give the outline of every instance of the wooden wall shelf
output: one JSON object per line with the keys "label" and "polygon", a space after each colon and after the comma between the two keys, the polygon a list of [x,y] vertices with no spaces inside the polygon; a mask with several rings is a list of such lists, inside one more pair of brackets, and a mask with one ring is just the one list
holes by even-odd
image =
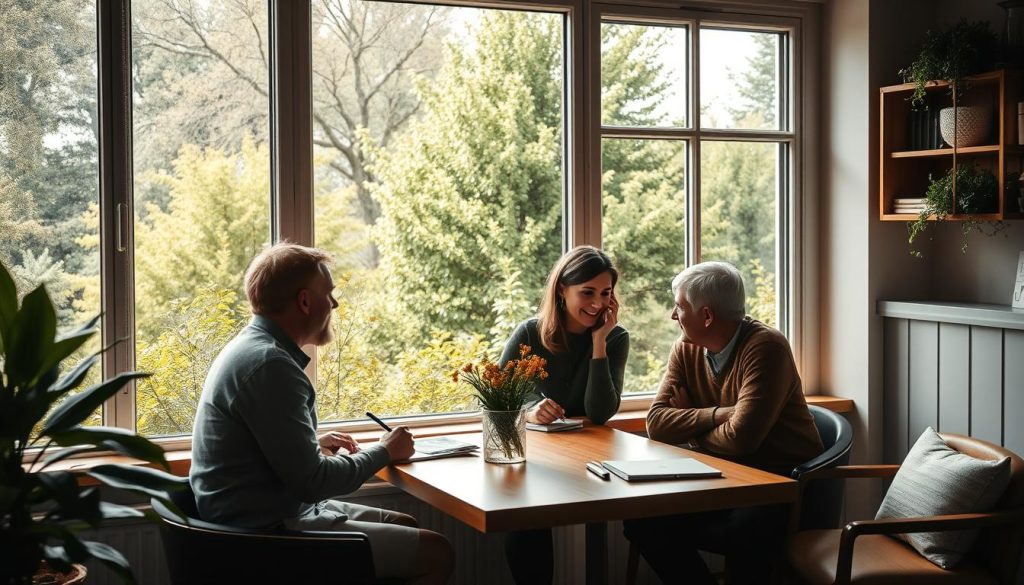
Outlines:
{"label": "wooden wall shelf", "polygon": [[[901,198],[924,198],[931,179],[943,176],[956,166],[971,164],[990,171],[998,179],[998,207],[993,213],[975,214],[952,214],[946,217],[946,221],[1024,219],[1024,215],[1018,207],[1017,194],[1009,194],[1006,189],[1007,173],[1020,174],[1024,168],[1024,146],[1017,145],[1016,104],[1023,99],[1019,73],[997,70],[968,77],[967,82],[970,89],[961,101],[962,105],[990,104],[993,114],[990,143],[977,146],[953,148],[949,147],[911,150],[911,108],[910,99],[915,87],[912,83],[880,87],[880,221],[915,221],[918,216],[912,213],[895,213],[895,200]],[[953,105],[948,83],[943,81],[932,81],[926,87],[930,106],[936,110]]]}

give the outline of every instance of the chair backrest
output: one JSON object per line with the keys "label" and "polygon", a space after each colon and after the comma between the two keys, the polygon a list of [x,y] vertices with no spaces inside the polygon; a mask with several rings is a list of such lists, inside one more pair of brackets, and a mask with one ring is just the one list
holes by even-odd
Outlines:
{"label": "chair backrest", "polygon": [[171,582],[175,585],[197,585],[250,582],[274,584],[307,583],[361,584],[374,582],[374,569],[369,541],[365,534],[354,532],[286,532],[245,529],[207,522],[198,517],[194,494],[190,488],[169,493],[165,496],[187,516],[182,519],[155,498],[151,502],[154,510],[161,518],[161,531]]}
{"label": "chair backrest", "polygon": [[[995,574],[1000,583],[1016,583],[1021,560],[1022,548],[1024,541],[1024,529],[1018,524],[982,530],[978,540],[972,552],[973,557]],[[997,503],[994,510],[1006,510],[1024,507],[1024,460],[1016,454],[1006,449],[983,440],[961,435],[946,433],[939,433],[941,438],[952,448],[964,454],[983,460],[994,460],[1009,456],[1011,472],[1010,482],[1002,497]]]}
{"label": "chair backrest", "polygon": [[[842,416],[830,410],[810,404],[808,408],[814,418],[814,422],[825,450],[818,456],[794,468],[790,476],[798,480],[808,472],[818,469],[848,464],[853,437],[853,429],[849,422]],[[804,487],[800,511],[800,530],[834,528],[838,526],[843,504],[844,481],[840,479],[834,480],[818,480],[807,483]]]}

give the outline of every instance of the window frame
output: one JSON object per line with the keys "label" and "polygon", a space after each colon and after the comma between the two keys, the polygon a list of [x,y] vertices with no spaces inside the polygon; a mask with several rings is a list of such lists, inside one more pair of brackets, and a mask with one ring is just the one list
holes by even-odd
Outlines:
{"label": "window frame", "polygon": [[[805,47],[815,46],[821,9],[814,5],[783,0],[771,8],[705,2],[697,10],[659,2],[590,3],[583,0],[552,0],[519,2],[460,0],[437,2],[411,0],[411,3],[550,12],[564,15],[565,85],[563,247],[601,243],[600,148],[603,137],[688,139],[687,222],[688,264],[699,259],[699,220],[699,171],[700,139],[786,141],[789,155],[780,161],[780,175],[789,178],[789,196],[779,200],[779,299],[783,299],[780,324],[790,339],[808,389],[817,386],[817,323],[805,316],[817,313],[815,249],[817,204],[806,195],[805,186],[817,184],[815,139],[803,121],[817,117],[818,102],[807,81],[816,81],[818,57]],[[97,10],[100,205],[102,341],[113,348],[103,358],[104,379],[135,368],[134,273],[131,58],[131,0],[96,0]],[[312,169],[311,3],[268,0],[271,62],[270,80],[271,208],[272,237],[309,245],[314,241]],[[688,68],[692,80],[688,102],[688,128],[603,128],[600,119],[600,25],[604,21],[689,26]],[[701,24],[788,32],[788,103],[780,102],[780,115],[789,119],[788,131],[719,130],[699,128],[699,37]],[[136,430],[135,385],[130,384],[103,405],[103,424]],[[401,421],[417,427],[479,420],[478,412],[402,417]],[[621,411],[636,410],[649,406],[651,394],[623,396]],[[190,436],[157,439],[166,449],[189,448]],[[351,422],[323,426],[354,431],[374,428],[371,423]]]}

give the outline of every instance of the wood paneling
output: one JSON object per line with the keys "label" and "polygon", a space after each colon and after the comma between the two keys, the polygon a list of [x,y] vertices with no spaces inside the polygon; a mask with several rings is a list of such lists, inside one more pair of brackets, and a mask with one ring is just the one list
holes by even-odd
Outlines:
{"label": "wood paneling", "polygon": [[966,325],[943,323],[939,326],[938,371],[939,397],[938,405],[939,421],[938,431],[968,435],[970,431],[970,327]]}
{"label": "wood paneling", "polygon": [[937,428],[939,419],[938,415],[939,397],[938,388],[939,324],[931,322],[910,321],[909,342],[910,346],[909,379],[909,417],[908,440],[910,444],[928,427]]}
{"label": "wood paneling", "polygon": [[1017,329],[1012,322],[1006,329],[970,323],[886,317],[884,324],[884,449],[886,462],[900,462],[925,426],[933,426],[942,432],[966,434],[1003,446],[1017,453],[1024,453],[1024,426],[1017,420],[1024,412],[1024,330]]}
{"label": "wood paneling", "polygon": [[[1002,338],[1004,330],[987,327],[971,327],[971,436],[1002,445],[1002,380],[1004,358]],[[1022,359],[1018,356],[1010,359]]]}

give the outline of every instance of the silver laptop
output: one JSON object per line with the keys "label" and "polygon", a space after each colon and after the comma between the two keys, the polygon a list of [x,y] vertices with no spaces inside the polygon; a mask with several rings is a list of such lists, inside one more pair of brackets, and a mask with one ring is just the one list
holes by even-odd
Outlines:
{"label": "silver laptop", "polygon": [[631,481],[666,479],[689,479],[722,477],[722,472],[695,459],[686,457],[669,459],[624,461],[603,461],[602,465],[607,469],[624,480]]}

